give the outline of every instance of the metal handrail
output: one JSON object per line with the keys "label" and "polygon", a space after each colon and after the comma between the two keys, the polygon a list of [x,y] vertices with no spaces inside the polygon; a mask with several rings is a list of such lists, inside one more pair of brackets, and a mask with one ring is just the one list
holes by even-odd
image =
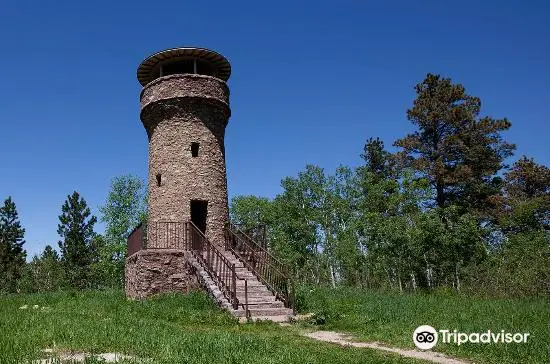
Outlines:
{"label": "metal handrail", "polygon": [[[259,244],[246,233],[241,229],[237,226],[231,223],[227,223],[229,230],[236,234],[240,234],[246,239],[248,244],[254,247],[256,251],[260,251],[266,255],[275,265],[281,267],[280,271],[281,270],[285,270],[286,266],[268,251],[267,252],[266,248]],[[283,274],[285,273],[280,272]]]}
{"label": "metal handrail", "polygon": [[[162,222],[153,222],[148,226],[142,223],[128,236],[128,256],[142,249],[174,249],[190,251],[200,264],[212,278],[235,310],[240,306],[245,310],[246,317],[250,319],[250,314],[248,302],[248,281],[244,279],[244,302],[240,303],[237,294],[237,279],[235,265],[229,261],[220,248],[210,242],[201,230],[192,221],[182,222],[160,221]],[[252,271],[261,282],[289,307],[294,308],[294,287],[285,265],[248,235],[232,224],[228,223],[225,230],[225,248],[235,254],[248,269]],[[146,243],[149,236],[149,244]]]}
{"label": "metal handrail", "polygon": [[263,283],[279,298],[284,302],[287,307],[294,307],[294,298],[293,285],[285,267],[282,263],[271,254],[252,239],[237,228],[232,230],[233,227],[229,222],[226,227],[226,249],[237,255],[247,268],[251,270],[258,278]]}
{"label": "metal handrail", "polygon": [[231,304],[234,309],[238,309],[239,303],[236,292],[236,275],[235,264],[231,263],[215,245],[210,242],[202,232],[198,229],[192,221],[186,223],[190,231],[189,235],[191,238],[191,251],[201,266],[208,272],[211,277],[215,278],[216,283],[224,295]]}
{"label": "metal handrail", "polygon": [[246,224],[239,224],[231,223],[234,229],[238,229],[249,237],[255,242],[264,248],[268,250],[267,237],[267,225],[263,224],[259,224],[255,226],[251,226]]}

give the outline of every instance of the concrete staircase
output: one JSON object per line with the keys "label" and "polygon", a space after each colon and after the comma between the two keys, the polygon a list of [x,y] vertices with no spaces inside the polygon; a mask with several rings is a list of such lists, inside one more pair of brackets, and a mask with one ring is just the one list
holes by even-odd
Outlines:
{"label": "concrete staircase", "polygon": [[276,322],[287,322],[293,313],[292,309],[284,307],[284,303],[276,298],[274,294],[248,269],[240,259],[231,252],[227,250],[219,249],[222,253],[235,267],[237,279],[236,284],[236,293],[239,304],[237,309],[233,308],[230,302],[224,295],[219,287],[215,277],[211,277],[193,255],[189,254],[189,260],[196,270],[199,282],[203,287],[221,307],[226,309],[242,321],[246,321],[245,302],[245,279],[247,283],[248,299],[248,308],[251,320],[268,320]]}

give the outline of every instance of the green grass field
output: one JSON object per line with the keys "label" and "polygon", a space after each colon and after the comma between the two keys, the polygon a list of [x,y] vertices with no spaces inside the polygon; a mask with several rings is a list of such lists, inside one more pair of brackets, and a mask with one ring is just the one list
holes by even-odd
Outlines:
{"label": "green grass field", "polygon": [[311,327],[350,333],[363,341],[376,341],[406,348],[414,348],[412,334],[416,327],[425,324],[441,329],[457,330],[466,333],[504,330],[508,332],[529,332],[530,336],[526,344],[464,344],[459,346],[455,344],[439,344],[433,349],[453,356],[469,359],[475,362],[490,363],[550,363],[550,302],[547,298],[527,299],[487,299],[467,297],[457,295],[427,294],[406,295],[373,293],[368,291],[349,289],[330,290],[326,289],[303,289],[299,295],[305,310],[318,314],[315,320],[319,324]]}
{"label": "green grass field", "polygon": [[[41,350],[54,347],[59,352],[77,351],[94,353],[117,352],[150,359],[156,363],[425,363],[369,349],[345,348],[302,337],[299,331],[325,329],[351,333],[361,340],[378,341],[396,347],[413,348],[411,337],[414,329],[421,324],[429,324],[437,328],[458,329],[467,332],[493,330],[524,331],[532,333],[528,344],[500,344],[438,345],[436,350],[482,363],[547,363],[550,356],[550,302],[544,299],[520,300],[492,300],[440,295],[393,295],[346,289],[330,290],[302,290],[300,297],[305,311],[317,313],[313,323],[300,323],[287,328],[271,323],[238,324],[230,315],[220,310],[202,293],[197,292],[187,295],[167,295],[141,302],[127,301],[121,292],[94,292],[0,296],[0,363],[24,363],[46,356]],[[32,309],[33,304],[47,309]],[[18,308],[28,304],[27,310]]]}
{"label": "green grass field", "polygon": [[[44,356],[41,350],[45,348],[67,351],[71,350],[95,353],[117,352],[150,359],[155,363],[383,363],[418,363],[420,362],[372,350],[339,347],[331,344],[319,342],[300,336],[295,328],[281,327],[272,323],[239,324],[228,314],[219,310],[202,292],[188,295],[167,295],[142,302],[127,301],[121,292],[85,292],[76,294],[62,293],[0,296],[0,363],[24,363]],[[32,309],[32,305],[47,306],[48,310]],[[25,311],[18,308],[23,305],[30,305]]]}

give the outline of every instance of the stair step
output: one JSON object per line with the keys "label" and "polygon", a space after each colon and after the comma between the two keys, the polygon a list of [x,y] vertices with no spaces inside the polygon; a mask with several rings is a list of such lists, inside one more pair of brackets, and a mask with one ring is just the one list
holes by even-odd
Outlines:
{"label": "stair step", "polygon": [[[231,252],[226,250],[221,252],[229,263],[235,267],[235,272],[238,279],[236,282],[236,293],[239,304],[238,310],[234,310],[232,306],[222,293],[216,283],[218,276],[215,281],[195,259],[189,259],[197,269],[197,274],[205,285],[210,293],[215,296],[217,302],[223,307],[231,311],[233,315],[239,317],[239,320],[245,320],[246,315],[244,310],[245,300],[244,284],[246,279],[247,285],[247,289],[248,309],[253,320],[269,320],[277,322],[287,322],[292,314],[292,310],[284,307],[284,302],[277,300],[275,296],[240,259]],[[224,279],[233,274],[226,271],[227,272],[218,278]]]}
{"label": "stair step", "polygon": [[[241,274],[237,273],[236,276],[237,280],[237,284],[242,283],[240,284],[244,285],[244,280],[247,280],[249,284],[253,283],[254,282],[258,282],[261,284],[257,278],[256,276],[247,274]],[[219,276],[222,279],[228,278],[231,279],[233,275],[228,275],[224,274]]]}
{"label": "stair step", "polygon": [[[248,297],[248,301],[251,302],[283,302],[278,300],[272,295],[263,294],[261,295],[250,295],[249,293]],[[237,298],[241,301],[245,302],[245,296],[246,295],[237,293]]]}
{"label": "stair step", "polygon": [[[256,276],[253,273],[249,272],[236,272],[236,277],[240,280],[248,279],[249,281],[258,280]],[[224,277],[228,275],[226,274],[222,275],[224,276]],[[230,274],[229,276],[231,276]]]}
{"label": "stair step", "polygon": [[250,270],[246,267],[242,266],[244,267],[235,267],[237,273],[242,272],[250,272]]}
{"label": "stair step", "polygon": [[[284,303],[282,301],[272,300],[267,299],[263,297],[257,297],[260,299],[251,299],[249,296],[248,300],[248,304],[251,305],[269,305],[273,304],[277,307],[284,307]],[[236,297],[239,301],[239,303],[245,304],[246,300],[245,299],[241,297]]]}
{"label": "stair step", "polygon": [[[292,310],[285,308],[255,308],[249,307],[249,311],[252,317],[263,316],[281,316],[285,315],[289,316],[292,315]],[[246,316],[244,309],[240,309],[236,311],[235,310],[234,314],[239,317]]]}
{"label": "stair step", "polygon": [[[250,288],[263,287],[267,289],[264,284],[256,280],[250,280],[247,282],[247,286],[250,290]],[[244,280],[238,280],[236,283],[236,285],[237,289],[241,288],[244,290],[245,285]]]}
{"label": "stair step", "polygon": [[[248,297],[249,299],[263,297],[271,297],[275,298],[274,297],[270,292],[260,291],[249,291],[248,293]],[[243,300],[245,295],[244,291],[237,291],[236,293],[237,297],[241,297]]]}
{"label": "stair step", "polygon": [[[267,302],[264,301],[260,302],[250,302],[250,299],[248,303],[249,309],[260,309],[281,308],[285,308],[283,302],[279,301],[275,301]],[[239,304],[241,305],[245,305],[245,301],[243,300],[239,300]]]}
{"label": "stair step", "polygon": [[[291,315],[285,315],[263,316],[255,316],[251,317],[252,322],[253,321],[271,321],[277,323],[288,322]],[[246,318],[241,316],[240,318],[239,316],[239,322],[243,323],[247,322]]]}
{"label": "stair step", "polygon": [[[266,287],[262,286],[256,286],[254,287],[248,287],[248,294],[249,296],[254,295],[272,295],[272,294]],[[237,295],[243,295],[244,297],[245,292],[244,287],[237,287],[236,291]]]}
{"label": "stair step", "polygon": [[[256,295],[254,296],[248,295],[248,298],[249,302],[259,301],[266,302],[273,302],[277,301],[273,295],[269,294],[264,294],[260,295]],[[245,296],[246,295],[237,293],[237,298],[240,300],[244,301],[245,300]]]}

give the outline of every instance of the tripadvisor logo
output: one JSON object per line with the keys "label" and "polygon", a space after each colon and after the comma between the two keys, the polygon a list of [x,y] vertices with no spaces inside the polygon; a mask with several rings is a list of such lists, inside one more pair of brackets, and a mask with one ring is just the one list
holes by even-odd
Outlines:
{"label": "tripadvisor logo", "polygon": [[433,348],[439,340],[443,343],[449,343],[459,345],[468,343],[497,344],[506,343],[504,344],[515,343],[526,343],[531,333],[510,333],[503,330],[499,332],[495,332],[488,330],[482,333],[466,333],[455,330],[437,330],[431,326],[427,325],[421,325],[413,333],[413,341],[417,348],[427,350]]}
{"label": "tripadvisor logo", "polygon": [[431,326],[427,325],[424,325],[417,327],[413,334],[413,340],[415,345],[420,349],[426,350],[433,348],[437,344],[438,338],[438,334],[436,330]]}

